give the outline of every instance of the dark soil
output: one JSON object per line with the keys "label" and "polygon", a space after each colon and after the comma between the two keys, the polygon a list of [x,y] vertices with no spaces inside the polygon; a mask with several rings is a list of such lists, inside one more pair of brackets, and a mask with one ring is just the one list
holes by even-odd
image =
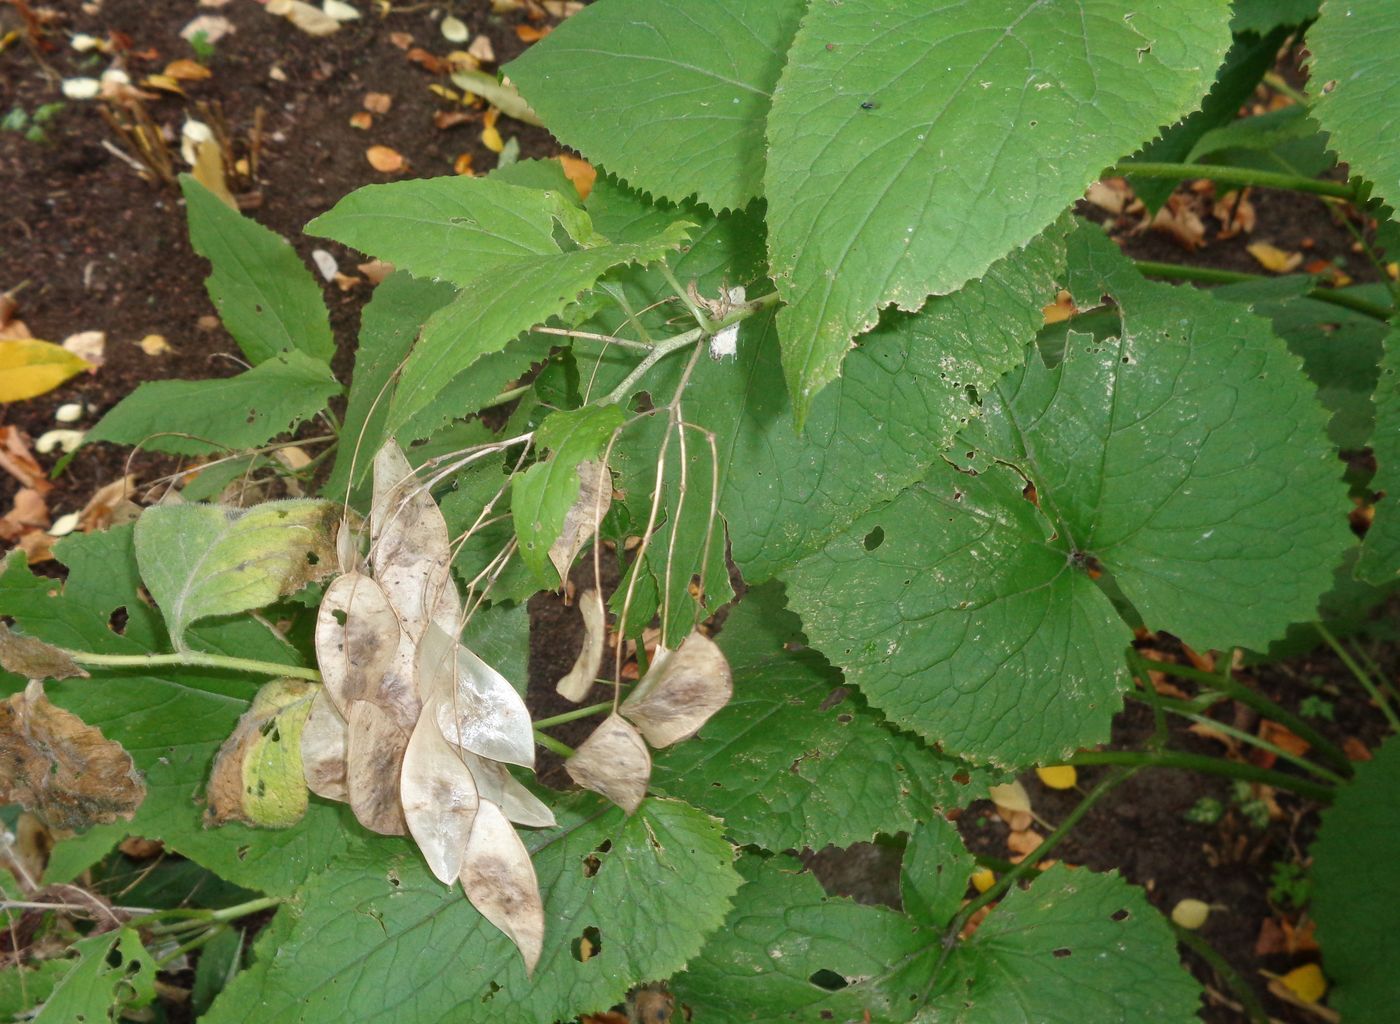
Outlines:
{"label": "dark soil", "polygon": [[[449,10],[492,41],[500,64],[523,49],[516,26],[538,27],[521,12],[493,16],[487,0],[396,5],[382,18],[362,1],[366,17],[325,38],[312,38],[244,0],[206,10],[182,0],[105,0],[100,4],[60,3],[49,29],[52,51],[17,43],[0,55],[0,113],[60,101],[59,79],[100,73],[111,59],[79,54],[66,45],[71,32],[109,39],[134,82],[194,53],[178,32],[197,12],[226,16],[237,31],[215,43],[209,80],[185,84],[186,97],[162,93],[144,102],[151,118],[176,140],[186,116],[200,116],[199,103],[218,105],[237,159],[258,153],[257,174],[234,184],[248,213],[290,240],[309,265],[312,248],[325,247],[351,275],[360,256],[303,234],[301,227],[355,187],[394,178],[371,169],[364,152],[371,145],[388,145],[407,157],[410,177],[450,174],[460,154],[470,154],[476,172],[490,170],[499,158],[481,143],[479,122],[438,129],[434,113],[462,108],[428,90],[449,80],[410,60],[390,34],[409,33],[415,45],[441,57],[456,47],[441,37],[437,18]],[[0,131],[0,180],[6,184],[0,251],[0,292],[25,282],[18,313],[36,337],[56,341],[81,330],[107,332],[106,365],[36,400],[0,408],[0,422],[37,437],[53,427],[56,407],[78,400],[87,406],[86,427],[144,380],[223,377],[241,369],[237,347],[216,320],[202,283],[208,268],[190,249],[180,192],[168,183],[146,181],[103,144],[121,145],[93,102],[68,101],[38,142]],[[1233,810],[1216,825],[1192,824],[1183,814],[1204,795],[1229,803],[1228,781],[1164,770],[1141,771],[1091,812],[1054,857],[1070,863],[1121,871],[1165,911],[1187,896],[1219,906],[1200,934],[1262,991],[1261,968],[1280,973],[1317,954],[1256,956],[1260,923],[1283,909],[1270,903],[1269,876],[1275,862],[1302,863],[1317,822],[1314,806],[1280,791],[1280,817],[1258,830]],[[1137,257],[1258,273],[1245,245],[1258,240],[1334,261],[1356,280],[1373,279],[1373,269],[1352,249],[1353,236],[1331,208],[1305,196],[1255,191],[1256,232],[1224,241],[1210,217],[1204,247],[1188,255],[1168,237],[1120,217],[1114,230]],[[1373,747],[1380,728],[1346,671],[1334,659],[1318,657],[1260,670],[1256,682],[1292,709],[1313,690],[1299,681],[1319,676],[1335,691],[1337,724],[1316,723],[1338,741],[1354,736]],[[555,594],[532,602],[531,702],[537,716],[571,707],[553,694],[553,683],[568,670],[582,641],[579,613]],[[130,469],[145,484],[179,466],[167,457],[97,446],[80,450],[47,498],[53,517],[82,508],[93,491]],[[899,843],[894,839],[848,852],[823,851],[812,862],[829,887],[866,900],[896,902]],[[359,311],[371,290],[367,283],[346,291],[329,283],[324,292],[341,347],[336,370],[348,382]],[[1005,858],[1007,825],[981,802],[960,818],[968,842],[979,852]],[[1142,705],[1131,702],[1115,724],[1114,747],[1137,749],[1150,734],[1152,721]],[[1067,815],[1082,793],[1048,790],[1030,776],[1027,785],[1037,814],[1053,824]],[[552,156],[561,150],[543,131],[502,118],[501,133],[518,139],[522,156]],[[389,94],[393,106],[364,131],[350,126],[368,91]],[[1215,755],[1220,744],[1173,727],[1172,745]],[[1188,952],[1185,959],[1205,984],[1228,995],[1228,988],[1210,967]],[[1244,1019],[1224,1003],[1208,1001],[1202,1016],[1220,1024]],[[150,333],[167,337],[171,352],[148,356],[137,343]],[[554,786],[567,785],[556,758],[545,758],[541,777]],[[591,726],[584,721],[556,731],[561,741],[577,745]],[[0,36],[21,24],[13,4],[0,6]],[[1269,1012],[1289,1022],[1313,1019],[1273,999]],[[0,473],[0,513],[10,506],[15,482]],[[1079,790],[1088,791],[1105,770],[1081,770]]]}

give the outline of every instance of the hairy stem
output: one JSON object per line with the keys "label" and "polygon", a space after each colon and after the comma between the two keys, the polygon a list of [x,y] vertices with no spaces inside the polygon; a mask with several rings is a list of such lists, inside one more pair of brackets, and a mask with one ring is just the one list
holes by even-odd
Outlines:
{"label": "hairy stem", "polygon": [[66,650],[65,653],[80,665],[125,668],[150,668],[170,665],[219,668],[268,676],[297,678],[319,683],[322,677],[317,669],[223,655],[191,651],[167,654],[137,655],[114,655],[91,652]]}
{"label": "hairy stem", "polygon": [[1171,750],[1152,752],[1122,751],[1083,751],[1070,758],[1067,763],[1076,766],[1111,765],[1175,768],[1255,782],[1290,791],[1324,804],[1330,804],[1333,798],[1332,787],[1293,776],[1215,757]]}
{"label": "hairy stem", "polygon": [[1106,176],[1117,176],[1177,180],[1181,181],[1207,179],[1230,185],[1259,187],[1300,192],[1347,200],[1356,199],[1356,190],[1346,183],[1319,180],[1306,176],[1222,165],[1179,163],[1133,162],[1113,168]]}

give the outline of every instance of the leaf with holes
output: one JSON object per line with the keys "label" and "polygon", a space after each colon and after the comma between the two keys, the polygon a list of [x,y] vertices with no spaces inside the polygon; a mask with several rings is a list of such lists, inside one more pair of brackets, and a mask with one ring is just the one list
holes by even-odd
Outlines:
{"label": "leaf with holes", "polygon": [[764,163],[764,126],[783,61],[805,6],[798,0],[772,0],[758,5],[739,0],[613,0],[571,17],[507,67],[507,72],[556,137],[635,187],[677,202],[693,195],[716,210],[742,206],[760,193]]}
{"label": "leaf with holes", "polygon": [[1046,228],[1102,169],[1199,105],[1230,42],[1228,6],[1204,0],[1126,15],[1116,0],[925,7],[914,13],[877,0],[813,4],[798,33],[774,95],[767,133],[768,247],[773,276],[787,305],[777,316],[783,363],[799,427],[818,392],[838,375],[851,338],[874,327],[882,306],[916,311],[929,295],[952,292]]}
{"label": "leaf with holes", "polygon": [[[740,882],[718,822],[679,802],[650,799],[630,818],[590,794],[558,803],[559,828],[525,835],[544,898],[547,925],[539,963],[531,980],[514,945],[457,893],[443,888],[407,844],[384,841],[373,854],[346,858],[310,883],[298,904],[283,907],[257,951],[258,966],[232,981],[207,1017],[208,1024],[299,1024],[332,1019],[348,1024],[363,1024],[406,1013],[425,1019],[489,1019],[495,1024],[532,1024],[603,1010],[621,1000],[632,983],[671,975],[697,954],[705,936],[718,927]],[[588,962],[580,962],[571,947],[591,927],[602,942]]]}
{"label": "leaf with holes", "polygon": [[77,954],[76,962],[58,983],[33,1019],[34,1024],[71,1024],[75,1022],[117,1020],[124,1019],[127,1010],[139,1010],[155,999],[157,965],[144,947],[136,930],[130,927],[123,928],[78,939],[72,947]]}
{"label": "leaf with holes", "polygon": [[942,744],[946,751],[1001,765],[1058,762],[1078,748],[1103,741],[1127,677],[1121,654],[1132,635],[1091,574],[1106,573],[1150,627],[1170,630],[1198,649],[1265,646],[1295,620],[1310,618],[1348,541],[1345,494],[1311,387],[1267,323],[1204,294],[1143,282],[1108,240],[1086,229],[1072,239],[1071,290],[1090,302],[1109,292],[1122,312],[1121,328],[1107,342],[1072,331],[1066,357],[1052,369],[1037,358],[990,390],[950,460],[791,572],[788,592],[812,639],[891,720]]}

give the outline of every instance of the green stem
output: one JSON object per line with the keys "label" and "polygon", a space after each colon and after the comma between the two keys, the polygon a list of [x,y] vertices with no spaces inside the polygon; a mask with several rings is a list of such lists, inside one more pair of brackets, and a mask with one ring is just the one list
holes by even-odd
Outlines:
{"label": "green stem", "polygon": [[156,960],[157,969],[163,969],[169,964],[189,952],[202,946],[227,929],[227,924],[219,924],[201,933],[193,938],[179,945],[175,949]]}
{"label": "green stem", "polygon": [[1350,777],[1354,770],[1350,760],[1342,749],[1324,736],[1303,719],[1252,688],[1233,678],[1227,667],[1223,672],[1215,674],[1172,663],[1150,661],[1133,651],[1131,658],[1141,672],[1155,670],[1190,680],[1219,691],[1271,720],[1279,723],[1310,744],[1319,756],[1344,776]]}
{"label": "green stem", "polygon": [[279,897],[262,897],[229,907],[212,910],[199,910],[180,908],[157,912],[145,920],[153,920],[160,917],[178,915],[179,920],[166,924],[157,924],[149,929],[154,934],[168,934],[216,924],[227,923],[258,912],[280,906],[284,900]]}
{"label": "green stem", "polygon": [[322,679],[319,671],[313,668],[293,666],[279,663],[192,651],[168,654],[136,655],[113,655],[90,652],[66,650],[67,654],[80,665],[126,668],[148,668],[173,665],[218,668],[269,676],[297,678],[319,683]]}
{"label": "green stem", "polygon": [[576,750],[536,729],[534,734],[535,742],[546,749],[562,757],[572,757]]}
{"label": "green stem", "polygon": [[1115,176],[1180,180],[1208,179],[1225,184],[1288,190],[1348,200],[1356,199],[1356,192],[1349,184],[1315,179],[1306,176],[1222,165],[1179,163],[1133,162],[1113,168],[1105,176]]}
{"label": "green stem", "polygon": [[1346,780],[1338,774],[1287,751],[1277,745],[1245,731],[1190,710],[1185,706],[1178,707],[1179,702],[1164,699],[1163,703],[1166,708],[1183,717],[1247,744],[1266,751],[1328,782],[1335,784],[1343,784]]}
{"label": "green stem", "polygon": [[579,708],[550,717],[534,721],[534,729],[539,730],[553,727],[606,712],[611,712],[614,703],[610,701]]}
{"label": "green stem", "polygon": [[698,325],[707,333],[713,333],[715,329],[708,315],[694,301],[687,290],[678,280],[670,268],[665,262],[657,263],[657,268],[670,287],[687,309]]}
{"label": "green stem", "polygon": [[651,352],[640,361],[620,384],[598,404],[606,405],[619,403],[628,398],[634,385],[661,359],[675,352],[694,344],[704,336],[705,332],[703,328],[697,328],[681,335],[658,342]]}
{"label": "green stem", "polygon": [[[1135,266],[1143,275],[1170,280],[1179,280],[1223,284],[1240,283],[1279,279],[1265,275],[1146,260],[1134,260]],[[1358,298],[1346,290],[1324,287],[1315,287],[1306,293],[1307,297],[1361,313],[1382,320],[1389,320],[1396,312],[1389,307]]]}
{"label": "green stem", "polygon": [[1194,932],[1172,923],[1178,941],[1199,955],[1222,979],[1241,1004],[1251,1024],[1268,1024],[1269,1018],[1266,1011],[1249,985],[1210,944]]}
{"label": "green stem", "polygon": [[939,963],[940,967],[956,943],[958,934],[977,911],[1001,898],[1015,884],[1030,873],[1038,862],[1050,853],[1101,798],[1136,772],[1137,767],[1124,767],[1112,772],[1101,781],[1040,844],[986,891],[972,900],[953,918],[945,932],[943,940],[944,951]]}
{"label": "green stem", "polygon": [[1351,655],[1324,624],[1317,622],[1314,627],[1343,663],[1347,667],[1366,690],[1373,702],[1377,704],[1393,730],[1400,733],[1400,721],[1390,704],[1369,674]]}
{"label": "green stem", "polygon": [[1290,791],[1324,804],[1330,804],[1333,798],[1332,787],[1293,776],[1215,757],[1171,750],[1156,752],[1114,751],[1083,751],[1071,757],[1067,763],[1075,766],[1116,765],[1175,768],[1255,782]]}
{"label": "green stem", "polygon": [[1264,83],[1277,92],[1289,98],[1295,103],[1306,107],[1310,102],[1309,98],[1302,92],[1294,87],[1275,71],[1267,71],[1263,77]]}
{"label": "green stem", "polygon": [[507,390],[490,399],[478,407],[478,411],[496,407],[506,404],[524,395],[533,389],[533,385],[522,385],[522,386]]}

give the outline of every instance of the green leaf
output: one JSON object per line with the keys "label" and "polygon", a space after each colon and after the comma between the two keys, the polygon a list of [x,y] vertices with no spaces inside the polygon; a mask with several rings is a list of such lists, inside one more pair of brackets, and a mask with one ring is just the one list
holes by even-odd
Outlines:
{"label": "green leaf", "polygon": [[1072,291],[1085,303],[1110,293],[1122,315],[1122,330],[1106,341],[1071,331],[1065,359],[1050,370],[1037,358],[982,396],[983,416],[969,426],[944,464],[792,571],[788,593],[811,638],[892,721],[943,744],[944,751],[1004,765],[1056,762],[1080,747],[1104,741],[1126,677],[1121,654],[1131,635],[1087,570],[1105,571],[1151,629],[1167,629],[1198,649],[1266,646],[1292,622],[1311,618],[1349,541],[1346,497],[1311,387],[1266,323],[1201,291],[1143,282],[1108,239],[1088,228],[1071,238]]}
{"label": "green leaf", "polygon": [[1186,162],[1212,163],[1313,177],[1321,174],[1334,164],[1327,150],[1326,137],[1305,107],[1295,105],[1262,114],[1237,119],[1207,132],[1197,141],[1186,157]]}
{"label": "green leaf", "polygon": [[218,934],[203,947],[196,965],[194,981],[191,991],[191,1006],[197,1015],[207,1012],[214,999],[236,973],[241,963],[245,936],[242,930],[235,928],[228,928]]}
{"label": "green leaf", "polygon": [[842,684],[841,676],[814,651],[800,647],[800,622],[783,605],[781,587],[771,584],[749,591],[727,619],[718,640],[738,683],[733,699],[706,724],[699,736],[655,755],[652,790],[680,797],[724,819],[726,831],[737,843],[773,850],[847,844],[913,828],[916,821],[936,819],[939,809],[961,806],[985,793],[985,778],[970,781],[977,772],[892,729]]}
{"label": "green leaf", "polygon": [[223,323],[253,365],[260,364],[282,351],[297,351],[328,364],[336,350],[320,286],[285,239],[232,209],[187,173],[179,178],[187,207],[191,240],[195,252],[212,262],[213,271],[205,285]]}
{"label": "green leaf", "polygon": [[208,505],[175,505],[154,507],[144,511],[135,528],[135,545],[142,578],[162,612],[174,645],[183,649],[186,628],[201,619],[259,608],[335,570],[334,535],[342,510],[330,502],[290,499],[268,502],[246,509]]}
{"label": "green leaf", "polygon": [[909,834],[901,870],[901,901],[904,912],[915,920],[936,924],[950,922],[963,905],[971,876],[977,865],[972,855],[964,846],[956,825],[941,815],[934,815]]}
{"label": "green leaf", "polygon": [[121,1020],[128,1009],[136,1010],[155,999],[156,965],[143,946],[136,930],[130,927],[78,939],[72,946],[78,960],[56,985],[34,1020],[35,1024],[71,1024],[75,1022]]}
{"label": "green leaf", "polygon": [[512,512],[521,558],[537,579],[551,585],[558,574],[549,560],[549,550],[561,533],[565,518],[577,499],[580,491],[578,468],[582,461],[599,458],[610,437],[624,419],[621,406],[609,405],[557,411],[549,416],[536,431],[535,442],[537,449],[553,452],[551,457],[534,465],[512,480]]}
{"label": "green leaf", "polygon": [[27,1011],[31,1011],[48,997],[72,966],[72,961],[62,958],[43,960],[31,968],[27,966],[10,966],[0,974],[0,1020],[19,1021],[27,1019],[22,1015]]}
{"label": "green leaf", "polygon": [[1385,352],[1375,393],[1376,411],[1376,430],[1371,444],[1379,467],[1371,486],[1385,494],[1375,506],[1375,517],[1365,539],[1357,569],[1359,578],[1374,583],[1390,583],[1400,577],[1400,329],[1393,329],[1384,340]]}
{"label": "green leaf", "polygon": [[1326,973],[1335,986],[1328,1002],[1349,1021],[1387,1020],[1400,997],[1400,975],[1376,967],[1400,958],[1400,879],[1392,869],[1400,852],[1400,818],[1396,812],[1396,794],[1400,792],[1400,742],[1392,737],[1376,751],[1373,761],[1357,763],[1354,781],[1338,789],[1334,806],[1324,811],[1318,837],[1312,846],[1314,891],[1310,911],[1316,922]]}
{"label": "green leaf", "polygon": [[[252,829],[236,824],[206,830],[200,798],[215,754],[255,694],[258,682],[244,674],[208,670],[163,668],[157,671],[92,669],[92,679],[48,684],[45,695],[123,745],[145,777],[148,795],[124,833],[158,839],[233,883],[275,894],[291,893],[313,872],[365,839],[347,809],[315,800],[299,826],[281,831]],[[108,624],[117,608],[139,608],[131,527],[67,537],[60,548],[67,557],[80,547],[91,564],[108,564],[113,577],[131,581],[125,593],[87,589],[74,574],[63,588],[28,571],[21,556],[10,555],[0,570],[0,615],[11,616],[25,633],[61,646],[111,654],[150,654],[159,649],[113,631]],[[188,633],[191,646],[275,662],[296,663],[297,655],[270,629],[230,619],[196,626]],[[19,692],[25,681],[0,673],[0,692]]]}
{"label": "green leaf", "polygon": [[427,280],[446,280],[463,286],[487,271],[515,263],[530,256],[548,256],[559,252],[553,229],[567,206],[562,192],[526,188],[489,177],[450,176],[365,186],[342,198],[331,210],[308,223],[307,233],[328,237],[392,263],[397,269]]}
{"label": "green leaf", "polygon": [[520,332],[564,310],[607,271],[622,264],[655,262],[684,242],[689,224],[677,221],[643,242],[602,244],[522,258],[481,270],[464,286],[451,303],[429,318],[404,367],[391,405],[390,426],[395,431],[418,414],[456,378],[482,358],[505,348]]}
{"label": "green leaf", "polygon": [[1325,0],[1317,21],[1307,32],[1307,43],[1312,55],[1309,67],[1310,92],[1314,93],[1313,114],[1329,135],[1330,146],[1352,171],[1373,183],[1376,195],[1392,206],[1400,205],[1400,152],[1392,142],[1400,130],[1400,53],[1392,43],[1400,31],[1400,11],[1388,3],[1356,3],[1345,0]]}
{"label": "green leaf", "polygon": [[[456,489],[443,497],[440,506],[452,537],[460,537],[472,531],[455,549],[453,570],[464,585],[480,586],[491,575],[491,564],[510,544],[517,542],[514,525],[510,518],[501,518],[511,511],[511,481],[499,459],[484,459],[460,471],[456,479]],[[522,602],[542,587],[520,557],[510,558],[491,586],[489,599],[494,601]],[[481,516],[486,504],[496,499],[486,518]]]}
{"label": "green leaf", "polygon": [[786,306],[778,316],[784,368],[800,426],[816,394],[837,376],[851,339],[874,326],[881,306],[918,310],[928,295],[951,292],[1039,233],[1105,167],[1199,104],[1230,42],[1227,5],[1205,0],[1134,12],[1130,19],[1115,0],[929,7],[914,12],[877,0],[813,4],[797,35],[775,94],[768,125],[769,159],[766,174],[770,263]]}
{"label": "green leaf", "polygon": [[221,454],[257,446],[315,416],[341,388],[326,363],[297,351],[277,353],[251,369],[230,378],[195,381],[161,381],[144,383],[110,410],[85,438],[85,443],[104,441],[184,455]]}
{"label": "green leaf", "polygon": [[[719,925],[740,882],[718,823],[684,804],[650,799],[631,818],[588,796],[555,807],[561,827],[522,836],[531,850],[544,897],[547,927],[542,958],[532,978],[527,978],[515,947],[472,908],[459,890],[438,883],[406,843],[394,841],[395,856],[348,857],[309,883],[298,906],[282,908],[274,925],[275,946],[259,944],[259,962],[222,993],[206,1020],[211,1024],[299,1024],[329,1020],[352,1024],[407,1014],[417,1020],[535,1024],[608,1008],[635,982],[669,976],[698,952],[704,936]],[[571,948],[589,927],[598,930],[602,947],[584,963]]]}
{"label": "green leaf", "polygon": [[741,207],[760,192],[764,163],[764,126],[785,54],[805,8],[801,0],[770,0],[759,5],[741,0],[610,0],[571,17],[505,69],[556,137],[637,188],[677,201],[693,196],[715,209]]}
{"label": "green leaf", "polygon": [[1233,13],[1232,28],[1235,32],[1252,32],[1263,35],[1280,26],[1299,26],[1317,16],[1319,0],[1232,0]]}
{"label": "green leaf", "polygon": [[[748,880],[725,927],[708,942],[700,958],[672,986],[697,1020],[782,1021],[878,1020],[885,1024],[909,1021],[996,1024],[1008,1021],[1195,1021],[1200,989],[1178,963],[1172,931],[1139,891],[1116,876],[1054,866],[1025,890],[1013,890],[941,966],[941,923],[824,896],[815,880],[791,858],[779,857],[765,863],[748,856],[739,865]],[[963,866],[955,831],[942,836],[917,835]]]}

